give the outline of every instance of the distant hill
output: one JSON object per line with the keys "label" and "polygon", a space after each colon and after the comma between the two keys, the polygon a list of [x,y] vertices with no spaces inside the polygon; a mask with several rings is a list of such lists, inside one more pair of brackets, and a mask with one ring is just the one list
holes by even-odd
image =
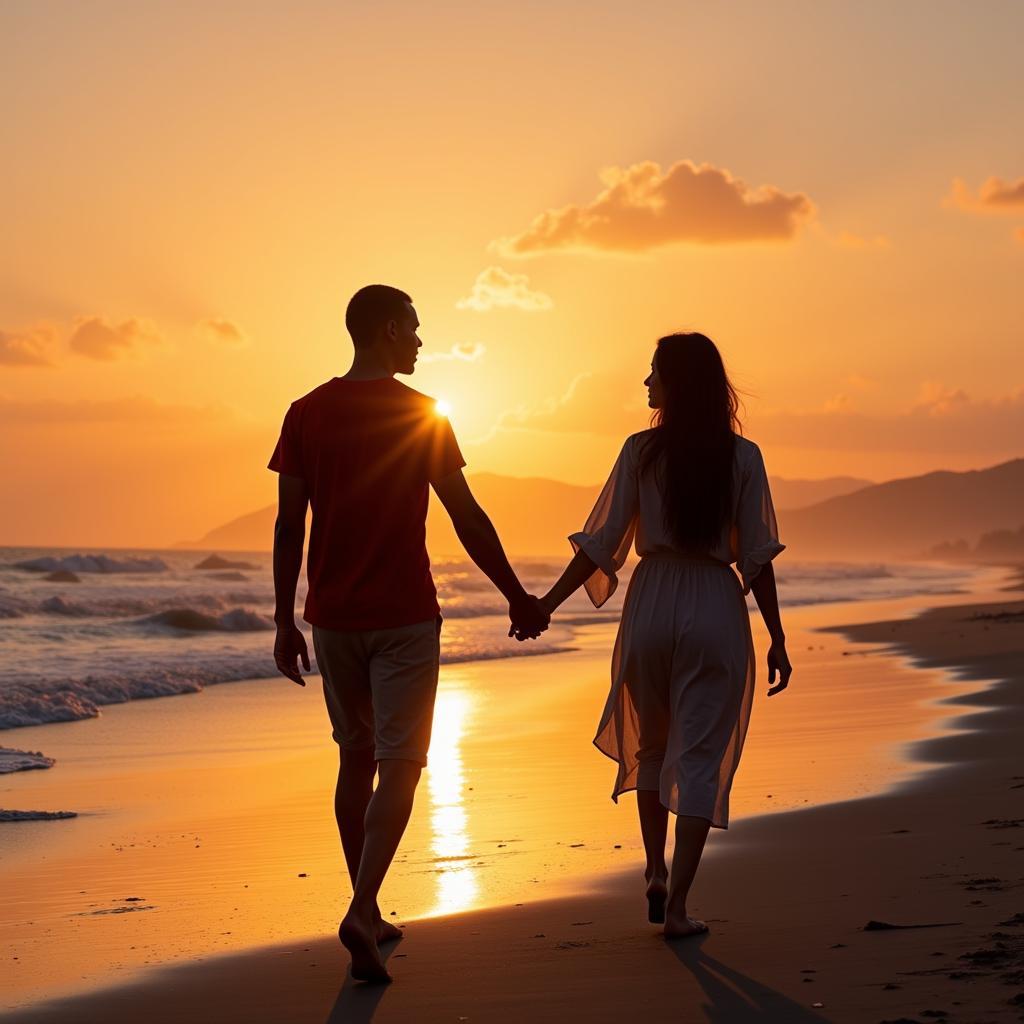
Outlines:
{"label": "distant hill", "polygon": [[777,510],[787,510],[805,507],[831,498],[847,494],[873,485],[873,481],[851,477],[840,476],[817,480],[809,479],[789,479],[772,477],[770,482],[774,503]]}
{"label": "distant hill", "polygon": [[[516,478],[487,473],[468,475],[473,493],[491,517],[508,552],[523,556],[566,555],[570,550],[566,537],[570,533],[581,528],[597,497],[599,486],[577,486],[540,478]],[[216,528],[198,540],[181,543],[174,547],[196,550],[266,550],[271,547],[276,506],[269,506]],[[429,551],[436,557],[464,553],[447,515],[435,495],[431,494],[427,523]]]}
{"label": "distant hill", "polygon": [[[987,469],[967,472],[938,472],[874,485],[847,477],[820,481],[773,479],[772,484],[783,540],[789,545],[791,557],[848,560],[925,557],[935,545],[959,537],[972,544],[988,531],[1017,528],[1024,503],[1024,458]],[[595,502],[599,486],[577,486],[540,478],[516,478],[482,472],[468,476],[473,492],[492,518],[509,553],[526,556],[565,555],[570,551],[565,536],[581,527]],[[175,546],[198,550],[267,550],[271,547],[275,506],[270,506],[222,525],[198,540]],[[458,554],[463,550],[440,503],[432,495],[428,517],[428,546],[434,556]],[[832,495],[800,509],[791,505],[816,492]]]}
{"label": "distant hill", "polygon": [[952,538],[962,538],[969,544],[976,542],[985,532],[1017,528],[1024,503],[1024,459],[1017,459],[982,470],[962,472],[941,471],[878,484],[797,510],[791,510],[781,517],[781,531],[794,556],[810,558],[867,558],[922,557],[937,545]]}

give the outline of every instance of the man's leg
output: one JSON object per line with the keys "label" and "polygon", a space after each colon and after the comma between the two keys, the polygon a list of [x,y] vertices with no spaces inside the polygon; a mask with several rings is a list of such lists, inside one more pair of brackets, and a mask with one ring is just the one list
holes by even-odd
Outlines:
{"label": "man's leg", "polygon": [[[335,814],[350,880],[354,889],[364,845],[365,821],[368,806],[373,793],[373,782],[377,767],[373,748],[364,748],[353,750],[340,750],[339,770],[335,798]],[[396,926],[383,920],[377,907],[377,942],[393,941],[401,937],[402,933]]]}
{"label": "man's leg", "polygon": [[335,815],[350,879],[354,887],[364,844],[364,821],[369,803],[373,793],[373,782],[376,769],[373,747],[355,750],[339,749],[339,769],[335,797]]}
{"label": "man's leg", "polygon": [[388,759],[378,762],[379,781],[366,809],[362,849],[355,880],[352,902],[339,930],[339,937],[352,956],[352,976],[358,980],[379,981],[390,980],[377,947],[377,897],[385,876],[391,864],[410,817],[415,792],[422,770],[420,763],[399,759]]}

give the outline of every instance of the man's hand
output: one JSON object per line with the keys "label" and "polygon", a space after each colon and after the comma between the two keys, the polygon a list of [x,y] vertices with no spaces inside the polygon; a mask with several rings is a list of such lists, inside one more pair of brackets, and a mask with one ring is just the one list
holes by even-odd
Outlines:
{"label": "man's hand", "polygon": [[510,626],[508,636],[514,636],[519,642],[528,639],[535,639],[548,628],[550,621],[550,615],[540,600],[532,595],[527,595],[525,600],[510,604],[509,608]]}
{"label": "man's hand", "polygon": [[[784,641],[777,641],[772,643],[767,656],[769,689],[768,696],[772,696],[787,688],[792,672],[792,667],[786,650]],[[774,683],[778,672],[778,684]]]}
{"label": "man's hand", "polygon": [[274,648],[275,663],[279,671],[298,685],[306,686],[297,664],[298,658],[306,672],[310,671],[310,662],[305,637],[293,622],[288,624],[278,625]]}

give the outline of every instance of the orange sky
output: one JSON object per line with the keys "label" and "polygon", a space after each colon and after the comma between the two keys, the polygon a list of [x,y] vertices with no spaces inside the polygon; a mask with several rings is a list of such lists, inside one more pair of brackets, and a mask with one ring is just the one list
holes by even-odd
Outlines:
{"label": "orange sky", "polygon": [[569,4],[88,3],[15,0],[0,7],[0,100],[5,114],[4,240],[0,256],[0,462],[10,497],[0,510],[0,543],[157,546],[192,536],[273,500],[274,478],[263,468],[288,401],[347,368],[350,346],[341,321],[348,295],[369,280],[397,284],[415,297],[427,355],[410,384],[447,400],[471,469],[595,483],[603,479],[625,433],[646,425],[642,382],[655,338],[673,328],[701,329],[717,340],[747,400],[747,432],[762,444],[771,473],[796,478],[849,473],[873,478],[981,466],[1023,453],[1024,407],[1020,280],[1024,271],[1024,151],[1018,42],[1024,33],[1021,5],[906,2],[899,5],[612,3]]}

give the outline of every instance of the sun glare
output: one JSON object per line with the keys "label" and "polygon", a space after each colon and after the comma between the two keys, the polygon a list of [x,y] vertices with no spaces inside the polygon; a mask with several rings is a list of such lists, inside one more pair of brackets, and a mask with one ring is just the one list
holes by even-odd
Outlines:
{"label": "sun glare", "polygon": [[435,412],[439,417],[448,418],[451,412],[451,404],[447,401],[442,399],[435,402]]}

